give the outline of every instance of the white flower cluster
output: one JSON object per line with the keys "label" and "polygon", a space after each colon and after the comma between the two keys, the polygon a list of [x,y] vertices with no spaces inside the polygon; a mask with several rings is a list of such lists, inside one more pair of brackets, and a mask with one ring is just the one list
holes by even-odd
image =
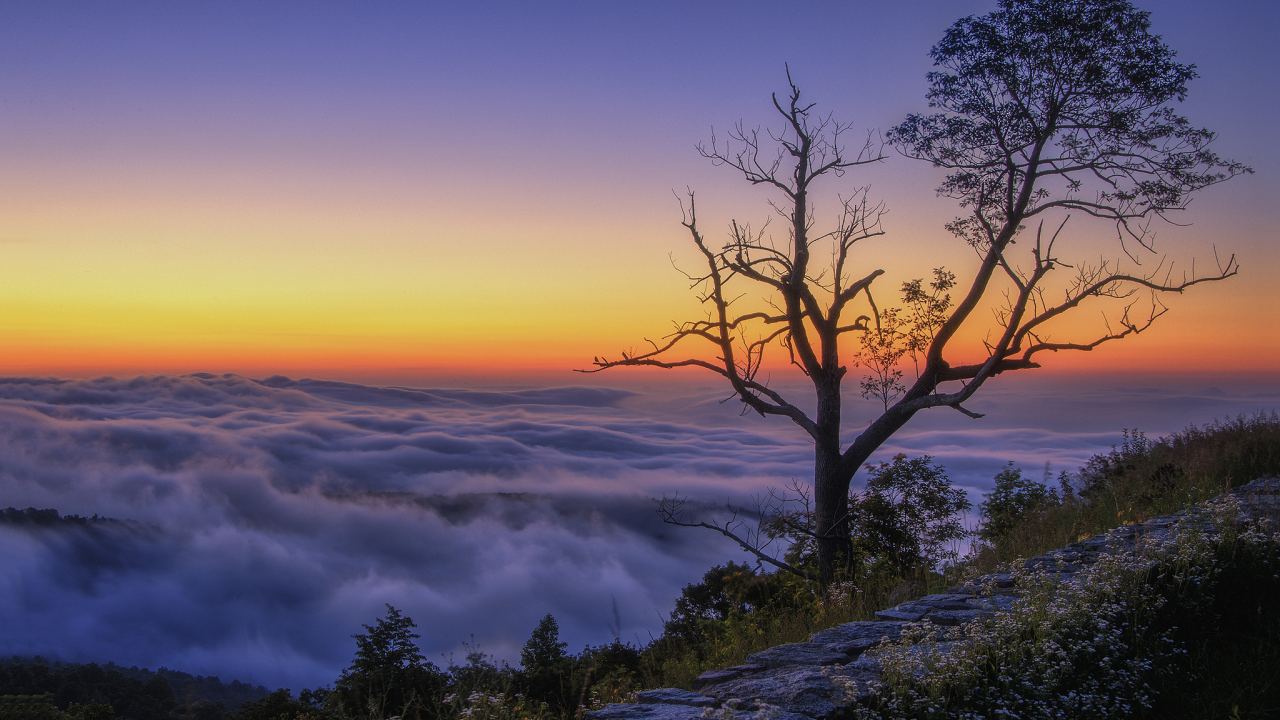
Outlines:
{"label": "white flower cluster", "polygon": [[1151,700],[1151,683],[1168,659],[1186,651],[1175,641],[1177,627],[1157,627],[1158,612],[1173,595],[1178,617],[1196,616],[1199,605],[1210,602],[1215,577],[1220,570],[1214,559],[1221,542],[1270,548],[1264,557],[1276,557],[1280,539],[1259,522],[1243,528],[1232,523],[1240,515],[1236,498],[1228,496],[1210,504],[1205,513],[1216,527],[1200,529],[1191,524],[1145,538],[1135,551],[1102,554],[1096,564],[1065,582],[1052,570],[1014,572],[1020,596],[1012,608],[989,619],[946,631],[924,622],[906,627],[902,641],[869,652],[882,665],[885,681],[875,706],[858,710],[867,719],[926,718],[1104,719],[1127,716]]}
{"label": "white flower cluster", "polygon": [[451,693],[444,698],[443,703],[447,706],[452,706],[457,717],[475,720],[526,720],[530,718],[538,718],[547,715],[545,707],[538,703],[530,703],[521,694],[491,693],[475,691],[463,698]]}

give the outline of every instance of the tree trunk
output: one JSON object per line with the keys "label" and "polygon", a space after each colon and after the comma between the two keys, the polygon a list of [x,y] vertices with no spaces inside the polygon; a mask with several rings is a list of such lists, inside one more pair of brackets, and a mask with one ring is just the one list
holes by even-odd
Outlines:
{"label": "tree trunk", "polygon": [[833,451],[820,445],[815,448],[814,504],[816,541],[819,565],[819,579],[823,586],[833,581],[837,572],[847,566],[850,558],[848,504],[848,490],[850,479],[841,472],[838,447]]}
{"label": "tree trunk", "polygon": [[847,566],[850,557],[849,544],[848,489],[853,474],[844,471],[841,460],[841,405],[840,382],[842,373],[832,372],[815,378],[815,385],[818,391],[816,414],[818,432],[815,442],[814,508],[820,582],[825,585],[833,581],[836,574]]}

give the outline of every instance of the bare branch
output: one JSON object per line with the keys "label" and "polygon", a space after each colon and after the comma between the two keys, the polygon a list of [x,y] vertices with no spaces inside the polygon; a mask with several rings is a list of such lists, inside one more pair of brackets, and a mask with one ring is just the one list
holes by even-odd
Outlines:
{"label": "bare branch", "polygon": [[745,550],[764,562],[808,580],[814,581],[818,579],[815,575],[777,559],[762,551],[758,544],[750,541],[752,535],[758,536],[759,531],[746,530],[747,538],[739,536],[735,531],[739,527],[745,527],[745,522],[738,520],[739,511],[727,505],[732,514],[730,520],[722,525],[716,522],[696,521],[692,520],[685,508],[686,501],[680,500],[678,496],[670,498],[664,496],[660,502],[657,512],[664,523],[685,527],[694,527],[714,530],[731,539]]}

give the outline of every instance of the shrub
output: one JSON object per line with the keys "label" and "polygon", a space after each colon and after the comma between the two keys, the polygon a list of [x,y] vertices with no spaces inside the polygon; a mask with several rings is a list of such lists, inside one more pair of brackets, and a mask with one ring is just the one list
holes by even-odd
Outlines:
{"label": "shrub", "polygon": [[909,459],[900,453],[891,462],[867,467],[871,474],[863,492],[850,495],[850,513],[853,518],[852,541],[856,556],[860,555],[873,566],[887,567],[893,573],[906,574],[920,567],[933,568],[947,561],[955,562],[959,557],[954,545],[967,535],[960,515],[971,507],[964,492],[953,487],[943,468],[927,455]]}
{"label": "shrub", "polygon": [[995,486],[992,493],[984,495],[984,501],[979,508],[984,521],[977,535],[980,539],[990,542],[998,541],[1007,535],[1018,523],[1035,518],[1043,508],[1051,503],[1057,504],[1058,498],[1048,487],[1022,476],[1021,470],[1010,463],[994,477]]}

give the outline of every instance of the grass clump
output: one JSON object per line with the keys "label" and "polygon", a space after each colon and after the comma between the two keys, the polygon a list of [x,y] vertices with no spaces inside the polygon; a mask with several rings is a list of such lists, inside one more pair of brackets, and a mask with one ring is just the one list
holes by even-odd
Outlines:
{"label": "grass clump", "polygon": [[807,641],[814,632],[846,622],[874,619],[874,612],[946,586],[943,575],[919,568],[906,575],[881,571],[867,574],[857,583],[849,581],[834,584],[825,591],[786,573],[759,573],[748,566],[731,563],[711,569],[700,582],[686,587],[661,635],[642,650],[638,679],[641,688],[670,687],[692,689],[694,679],[704,671],[744,664],[750,655],[781,644]]}
{"label": "grass clump", "polygon": [[1273,410],[1197,426],[1151,441],[1139,430],[1124,430],[1122,444],[1090,459],[1077,473],[1060,473],[1056,488],[1026,479],[1012,464],[996,476],[996,488],[983,505],[984,522],[978,533],[978,540],[965,562],[969,575],[988,574],[1021,558],[1032,557],[1113,528],[1184,510],[1254,479],[1280,474],[1280,417]]}

